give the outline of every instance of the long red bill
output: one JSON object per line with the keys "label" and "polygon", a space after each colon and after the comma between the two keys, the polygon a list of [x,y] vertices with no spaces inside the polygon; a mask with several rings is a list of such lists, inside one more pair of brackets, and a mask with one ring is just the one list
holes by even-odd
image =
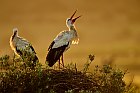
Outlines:
{"label": "long red bill", "polygon": [[76,13],[78,11],[76,10],[73,14],[70,19],[72,19]]}
{"label": "long red bill", "polygon": [[77,17],[73,19],[72,18],[72,23],[74,23],[77,19],[81,17],[81,15]]}

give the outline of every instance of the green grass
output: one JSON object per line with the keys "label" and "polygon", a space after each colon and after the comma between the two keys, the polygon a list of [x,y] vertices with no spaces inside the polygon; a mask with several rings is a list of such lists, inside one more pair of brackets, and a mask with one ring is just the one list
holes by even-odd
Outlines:
{"label": "green grass", "polygon": [[89,55],[88,59],[84,66],[82,70],[78,70],[76,66],[76,64],[69,64],[64,67],[65,68],[60,69],[54,68],[56,69],[50,68],[47,66],[41,66],[43,65],[39,63],[38,62],[34,68],[33,68],[28,65],[28,61],[26,62],[21,62],[24,60],[18,59],[13,60],[7,55],[4,56],[0,57],[0,70],[1,68],[0,77],[0,93],[138,93],[138,90],[136,86],[131,82],[128,84],[123,80],[127,72],[127,70],[123,71],[115,67],[111,67],[110,65],[96,66],[95,65],[94,70],[93,72],[89,72],[88,73],[90,64],[94,61],[94,55]]}

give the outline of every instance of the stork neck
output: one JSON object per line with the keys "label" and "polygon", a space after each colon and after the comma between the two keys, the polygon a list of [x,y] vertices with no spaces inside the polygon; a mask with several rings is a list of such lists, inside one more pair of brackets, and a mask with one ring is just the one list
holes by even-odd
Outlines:
{"label": "stork neck", "polygon": [[70,26],[69,28],[70,32],[72,30],[76,31],[75,26]]}
{"label": "stork neck", "polygon": [[19,35],[16,33],[15,32],[12,36],[12,40],[13,39]]}

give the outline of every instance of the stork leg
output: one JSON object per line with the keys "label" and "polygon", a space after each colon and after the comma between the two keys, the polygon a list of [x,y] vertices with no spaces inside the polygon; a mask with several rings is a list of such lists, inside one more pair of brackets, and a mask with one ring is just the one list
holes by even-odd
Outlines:
{"label": "stork leg", "polygon": [[15,60],[15,56],[16,56],[14,52],[13,54],[13,59],[14,67],[16,65]]}
{"label": "stork leg", "polygon": [[60,64],[60,57],[58,61],[59,63],[58,65],[60,70],[60,66],[61,62]]}
{"label": "stork leg", "polygon": [[64,66],[63,54],[62,55],[62,59],[61,57],[62,63],[63,68]]}

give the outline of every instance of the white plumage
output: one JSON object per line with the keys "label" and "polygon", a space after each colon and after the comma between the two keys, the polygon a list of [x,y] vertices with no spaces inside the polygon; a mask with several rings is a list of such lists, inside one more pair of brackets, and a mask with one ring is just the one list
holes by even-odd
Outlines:
{"label": "white plumage", "polygon": [[71,44],[78,44],[79,42],[79,40],[76,29],[75,28],[74,23],[80,16],[77,17],[73,19],[74,14],[75,16],[76,10],[73,15],[72,15],[70,19],[69,17],[66,21],[66,24],[69,29],[68,31],[63,31],[59,33],[50,45],[48,51],[49,51],[47,57],[46,56],[46,61],[50,67],[54,65],[56,62],[57,61],[59,60],[59,67],[60,65],[60,58],[62,55],[62,64],[64,67],[63,58],[63,52],[64,52],[69,49]]}
{"label": "white plumage", "polygon": [[[30,42],[23,38],[18,36],[18,29],[16,28],[13,29],[13,34],[10,39],[10,45],[12,49],[16,55],[21,57],[23,59],[24,56],[29,57],[28,60],[29,61],[33,61],[33,63],[35,63],[39,61],[36,55],[36,53]],[[30,58],[31,57],[33,58]]]}
{"label": "white plumage", "polygon": [[75,31],[70,31],[72,30],[68,31],[63,31],[58,34],[54,40],[55,44],[51,47],[53,48],[57,48],[61,46],[66,45],[69,43],[69,47],[71,44],[78,44],[79,43],[79,39],[77,35],[77,32]]}

